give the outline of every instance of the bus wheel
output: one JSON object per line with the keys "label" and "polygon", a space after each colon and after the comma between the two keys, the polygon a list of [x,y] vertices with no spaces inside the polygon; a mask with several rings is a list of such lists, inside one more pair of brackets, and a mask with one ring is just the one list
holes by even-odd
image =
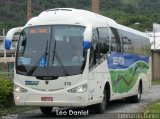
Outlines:
{"label": "bus wheel", "polygon": [[129,100],[134,103],[139,103],[141,99],[142,87],[142,83],[140,81],[138,88],[138,93],[135,95],[131,97],[129,97]]}
{"label": "bus wheel", "polygon": [[108,104],[108,102],[107,97],[108,99],[105,88],[103,93],[104,93],[103,99],[101,103],[95,105],[94,110],[96,113],[104,113]]}
{"label": "bus wheel", "polygon": [[52,111],[53,107],[40,107],[41,112],[44,114],[50,114]]}

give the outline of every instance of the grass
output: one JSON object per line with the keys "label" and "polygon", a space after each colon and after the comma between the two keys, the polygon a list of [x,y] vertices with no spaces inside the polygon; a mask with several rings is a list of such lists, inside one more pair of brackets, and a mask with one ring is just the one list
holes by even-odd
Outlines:
{"label": "grass", "polygon": [[152,80],[152,85],[160,85],[160,80]]}
{"label": "grass", "polygon": [[[160,114],[160,100],[159,100],[157,101],[156,101],[150,104],[146,107],[146,110],[144,114],[149,114],[147,113],[155,114]],[[160,116],[160,115],[159,115],[159,116]]]}
{"label": "grass", "polygon": [[[148,114],[148,113],[157,113],[160,114],[160,100],[158,100],[152,103],[151,103],[146,107],[146,111],[144,112],[144,114]],[[160,85],[160,80],[152,80],[152,85]],[[160,116],[160,115],[159,115]],[[160,117],[159,118],[160,118]]]}
{"label": "grass", "polygon": [[27,111],[37,109],[37,107],[30,107],[18,106],[12,105],[14,106],[8,107],[0,108],[0,114],[7,113],[18,113]]}

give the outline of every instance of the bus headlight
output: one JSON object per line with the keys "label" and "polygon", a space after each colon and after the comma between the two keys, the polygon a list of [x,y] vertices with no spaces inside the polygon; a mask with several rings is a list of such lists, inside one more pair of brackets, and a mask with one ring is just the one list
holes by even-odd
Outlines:
{"label": "bus headlight", "polygon": [[27,91],[27,90],[17,85],[15,85],[14,88],[14,92],[22,93],[26,93]]}
{"label": "bus headlight", "polygon": [[73,88],[67,91],[70,93],[82,93],[87,91],[87,84],[82,84],[84,85],[81,85],[77,87]]}

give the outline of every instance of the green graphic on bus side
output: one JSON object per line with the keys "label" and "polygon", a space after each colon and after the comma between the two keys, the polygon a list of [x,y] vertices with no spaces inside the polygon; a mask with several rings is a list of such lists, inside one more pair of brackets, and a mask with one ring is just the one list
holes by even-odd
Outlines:
{"label": "green graphic on bus side", "polygon": [[110,70],[111,77],[112,83],[112,89],[114,93],[121,93],[130,91],[134,86],[140,73],[146,73],[149,67],[146,63],[142,62],[139,62],[137,63],[128,69],[124,70],[117,70],[119,69],[114,70]]}

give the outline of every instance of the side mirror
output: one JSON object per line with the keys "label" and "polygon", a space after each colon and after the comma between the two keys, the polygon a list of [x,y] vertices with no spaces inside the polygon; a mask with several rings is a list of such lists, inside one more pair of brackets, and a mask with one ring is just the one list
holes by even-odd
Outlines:
{"label": "side mirror", "polygon": [[89,41],[83,41],[83,48],[86,49],[90,49],[91,47],[91,42]]}
{"label": "side mirror", "polygon": [[6,36],[5,43],[5,48],[8,50],[10,50],[11,45],[13,38],[14,34],[20,32],[21,32],[23,27],[16,27],[18,28],[13,28],[9,30]]}
{"label": "side mirror", "polygon": [[9,39],[5,39],[5,48],[6,50],[10,50],[11,44],[11,40]]}
{"label": "side mirror", "polygon": [[83,47],[84,49],[88,49],[91,48],[91,44],[92,34],[92,26],[87,26],[83,35],[84,35]]}

